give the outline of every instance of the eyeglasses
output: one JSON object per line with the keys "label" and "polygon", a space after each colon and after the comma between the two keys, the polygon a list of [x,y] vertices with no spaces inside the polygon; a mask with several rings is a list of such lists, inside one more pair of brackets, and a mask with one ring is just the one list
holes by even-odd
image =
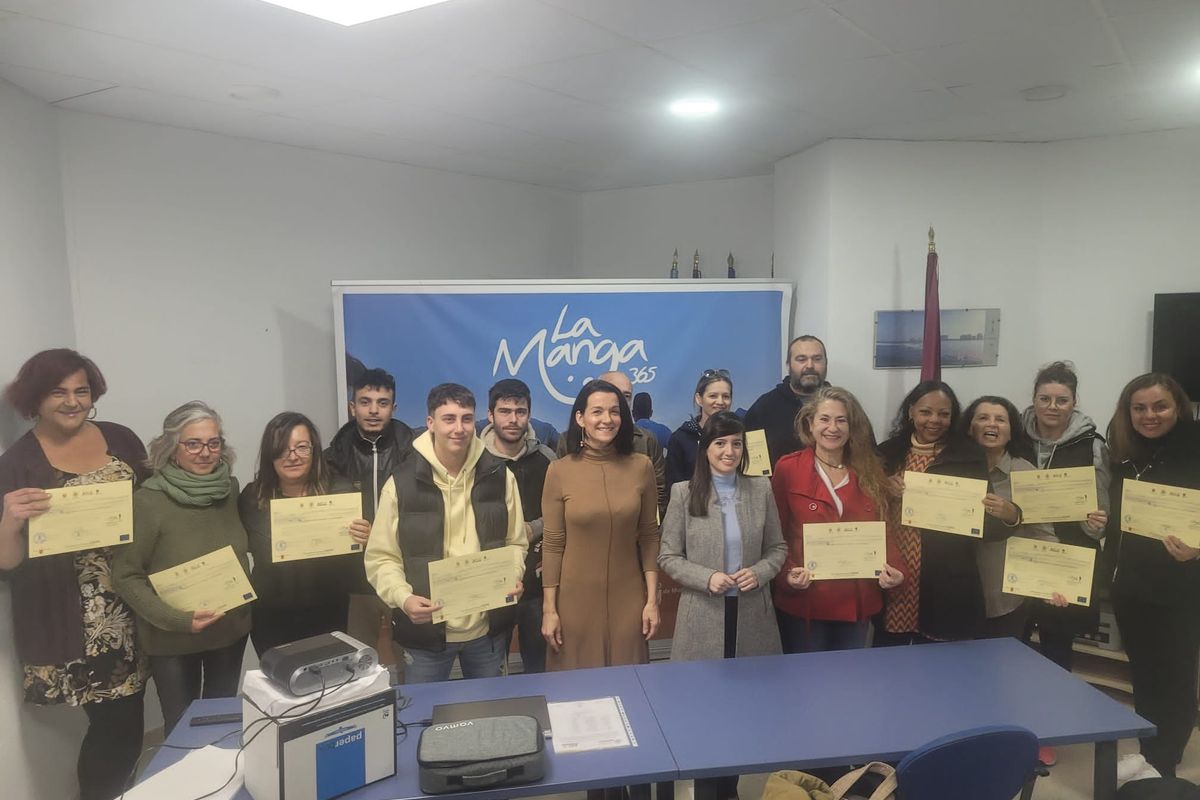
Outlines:
{"label": "eyeglasses", "polygon": [[206,449],[214,453],[222,450],[225,445],[224,438],[213,438],[206,441],[195,439],[191,439],[180,442],[180,444],[189,455],[198,455]]}
{"label": "eyeglasses", "polygon": [[302,459],[307,459],[311,457],[314,449],[310,443],[305,442],[294,447],[286,448],[277,458],[282,459],[289,457],[293,454]]}
{"label": "eyeglasses", "polygon": [[715,377],[728,378],[730,377],[730,372],[725,369],[707,369],[702,373],[701,378],[706,379]]}

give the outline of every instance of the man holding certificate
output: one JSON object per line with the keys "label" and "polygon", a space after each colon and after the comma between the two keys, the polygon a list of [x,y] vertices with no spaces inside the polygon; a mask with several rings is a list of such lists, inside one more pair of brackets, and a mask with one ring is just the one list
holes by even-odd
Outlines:
{"label": "man holding certificate", "polygon": [[[819,387],[796,418],[797,433],[805,449],[784,456],[777,462],[772,484],[788,555],[776,580],[774,596],[784,653],[864,648],[867,644],[870,617],[882,610],[882,593],[904,582],[906,565],[882,524],[887,501],[885,473],[875,451],[871,425],[855,396],[841,387]],[[854,562],[859,568],[854,577],[844,577],[833,564]],[[817,557],[817,551],[823,554],[837,553],[832,563]]]}
{"label": "man holding certificate", "polygon": [[405,681],[415,683],[447,680],[456,657],[466,678],[499,676],[505,662],[520,594],[527,540],[520,497],[515,479],[503,460],[487,452],[475,433],[475,398],[469,390],[458,384],[442,384],[429,391],[427,430],[413,442],[414,452],[398,464],[383,489],[365,556],[366,575],[378,594],[393,610],[393,634],[409,656]]}
{"label": "man holding certificate", "polygon": [[1158,734],[1141,740],[1141,754],[1165,777],[1173,777],[1197,718],[1197,670],[1200,653],[1200,550],[1171,535],[1154,536],[1156,523],[1153,506],[1133,509],[1125,493],[1144,484],[1200,490],[1200,426],[1190,418],[1191,401],[1174,377],[1150,372],[1131,381],[1123,390],[1107,431],[1115,471],[1111,493],[1112,513],[1107,535],[1119,547],[1112,594],[1118,625],[1130,663],[1136,712],[1156,725]]}

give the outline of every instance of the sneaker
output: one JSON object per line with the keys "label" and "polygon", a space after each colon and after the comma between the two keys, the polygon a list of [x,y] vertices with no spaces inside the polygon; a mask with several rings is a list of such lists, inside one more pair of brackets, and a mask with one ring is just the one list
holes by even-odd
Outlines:
{"label": "sneaker", "polygon": [[1160,773],[1153,766],[1149,765],[1140,753],[1134,753],[1120,757],[1117,764],[1117,786],[1120,787],[1126,783],[1138,780],[1161,777]]}
{"label": "sneaker", "polygon": [[1055,748],[1048,746],[1041,746],[1038,750],[1038,761],[1042,764],[1048,767],[1054,766],[1057,762],[1057,756]]}

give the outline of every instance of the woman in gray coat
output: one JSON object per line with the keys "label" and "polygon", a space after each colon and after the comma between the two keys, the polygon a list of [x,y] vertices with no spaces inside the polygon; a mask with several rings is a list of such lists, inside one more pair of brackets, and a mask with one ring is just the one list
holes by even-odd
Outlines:
{"label": "woman in gray coat", "polygon": [[783,564],[787,552],[769,479],[740,474],[746,459],[743,421],[731,412],[718,412],[710,417],[702,431],[692,480],[672,486],[672,496],[662,528],[662,541],[658,565],[682,586],[671,655],[673,660],[694,660],[777,654],[782,651],[769,585]]}

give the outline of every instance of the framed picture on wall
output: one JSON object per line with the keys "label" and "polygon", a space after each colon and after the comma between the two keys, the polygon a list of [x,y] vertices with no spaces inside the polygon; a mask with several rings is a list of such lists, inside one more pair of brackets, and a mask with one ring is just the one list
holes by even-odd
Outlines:
{"label": "framed picture on wall", "polygon": [[[942,309],[940,315],[941,343],[941,363],[944,368],[963,367],[997,366],[1001,309],[986,309]],[[883,310],[875,312],[874,331],[874,368],[879,369],[897,369],[920,368],[922,359],[924,311],[917,310]]]}

